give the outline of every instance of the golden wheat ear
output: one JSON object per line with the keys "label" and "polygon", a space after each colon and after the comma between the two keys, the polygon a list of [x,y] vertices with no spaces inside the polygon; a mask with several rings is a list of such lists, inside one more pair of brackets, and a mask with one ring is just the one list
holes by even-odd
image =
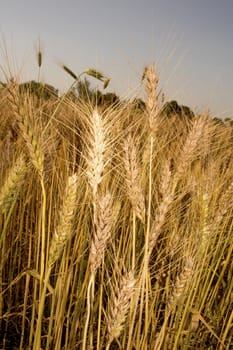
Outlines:
{"label": "golden wheat ear", "polygon": [[135,145],[133,138],[130,134],[124,142],[124,155],[123,159],[126,175],[125,180],[127,187],[127,192],[133,208],[137,217],[144,223],[145,221],[145,199],[142,187],[142,180],[141,176],[142,172],[139,166],[139,163],[137,158],[138,152]]}
{"label": "golden wheat ear", "polygon": [[107,348],[108,350],[113,340],[119,337],[123,329],[126,320],[130,305],[130,301],[132,297],[135,290],[136,281],[133,274],[133,271],[129,271],[129,272],[122,276],[119,285],[115,294],[112,300],[110,300],[109,305],[107,316],[108,326],[108,340]]}
{"label": "golden wheat ear", "polygon": [[26,171],[26,163],[23,156],[20,156],[16,161],[15,163],[9,171],[5,181],[3,185],[0,190],[0,210],[3,212],[7,212],[9,209],[12,203],[17,196],[20,188],[22,186],[24,178]]}
{"label": "golden wheat ear", "polygon": [[152,222],[151,229],[149,235],[148,253],[149,255],[150,256],[156,244],[158,238],[161,232],[162,227],[165,223],[167,214],[172,203],[174,199],[174,194],[172,191],[172,175],[170,169],[170,161],[166,161],[162,169],[161,174],[160,189],[162,197],[161,201],[158,205],[156,212],[156,216]]}
{"label": "golden wheat ear", "polygon": [[72,236],[72,227],[76,204],[77,179],[77,173],[68,178],[68,181],[65,189],[64,200],[60,213],[60,221],[53,236],[50,248],[49,255],[49,266],[53,266],[54,264],[59,258],[63,250],[66,243]]}
{"label": "golden wheat ear", "polygon": [[100,266],[104,257],[105,252],[107,245],[112,233],[113,220],[112,213],[113,209],[112,208],[112,196],[108,191],[105,195],[99,196],[98,201],[96,204],[96,212],[95,219],[96,217],[95,227],[95,231],[90,250],[90,258],[91,270],[94,274]]}
{"label": "golden wheat ear", "polygon": [[150,131],[151,130],[155,130],[157,126],[157,122],[158,102],[158,95],[157,91],[158,85],[159,80],[153,64],[150,65],[144,69],[143,75],[143,79],[145,82],[145,87],[147,99],[146,100],[146,109],[148,114]]}
{"label": "golden wheat ear", "polygon": [[184,294],[186,285],[187,285],[190,280],[193,273],[194,267],[194,259],[191,257],[187,257],[185,260],[184,266],[181,272],[177,277],[173,286],[168,302],[168,308],[169,310],[173,310],[176,304]]}
{"label": "golden wheat ear", "polygon": [[190,131],[184,144],[183,148],[179,157],[179,161],[176,172],[175,177],[175,182],[179,181],[186,172],[191,163],[195,158],[197,154],[197,148],[201,139],[206,123],[206,118],[202,117],[198,117],[200,118],[195,119],[193,123],[192,129]]}
{"label": "golden wheat ear", "polygon": [[105,125],[102,117],[96,109],[94,111],[90,120],[88,140],[86,163],[87,163],[87,175],[91,189],[92,189],[93,196],[94,200],[97,194],[97,190],[99,186],[102,181],[104,170],[106,164],[106,160],[107,138]]}
{"label": "golden wheat ear", "polygon": [[29,98],[24,97],[20,95],[19,86],[16,84],[12,84],[9,88],[9,97],[8,97],[14,112],[21,134],[25,142],[30,158],[32,164],[38,171],[41,176],[42,176],[44,168],[44,156],[41,143],[41,138],[37,129],[35,125],[33,125],[29,116],[30,112],[30,103]]}

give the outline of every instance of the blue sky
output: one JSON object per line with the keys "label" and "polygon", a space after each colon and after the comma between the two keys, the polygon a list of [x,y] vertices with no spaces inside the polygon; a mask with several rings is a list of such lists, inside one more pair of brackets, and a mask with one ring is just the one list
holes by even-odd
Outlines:
{"label": "blue sky", "polygon": [[[36,48],[40,39],[43,52],[42,79],[63,91],[73,82],[61,68],[60,64],[64,63],[77,74],[89,67],[97,68],[110,77],[111,82],[107,91],[113,91],[122,96],[130,96],[141,93],[140,80],[144,66],[154,61],[160,80],[160,86],[164,92],[167,100],[176,99],[179,103],[188,105],[199,112],[210,108],[211,113],[220,117],[233,117],[233,0],[91,0],[0,0],[0,64],[7,72],[7,61],[13,74],[19,74],[21,81],[37,79]],[[8,58],[5,56],[7,46]]]}

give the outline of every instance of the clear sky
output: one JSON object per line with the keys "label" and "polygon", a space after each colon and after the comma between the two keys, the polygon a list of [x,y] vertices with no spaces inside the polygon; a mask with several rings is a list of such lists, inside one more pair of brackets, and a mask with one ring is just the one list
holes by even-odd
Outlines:
{"label": "clear sky", "polygon": [[[21,81],[37,79],[36,49],[39,38],[43,52],[42,79],[63,91],[73,82],[61,68],[60,63],[65,64],[77,74],[89,67],[97,68],[110,77],[111,81],[108,90],[124,96],[140,93],[140,79],[145,65],[154,62],[160,78],[160,86],[163,90],[167,100],[176,99],[179,103],[188,105],[198,111],[202,111],[208,108],[215,115],[222,117],[233,117],[233,0],[43,0],[0,0],[0,64],[7,72],[7,61],[13,73],[20,73]],[[6,60],[6,46],[9,54]]]}

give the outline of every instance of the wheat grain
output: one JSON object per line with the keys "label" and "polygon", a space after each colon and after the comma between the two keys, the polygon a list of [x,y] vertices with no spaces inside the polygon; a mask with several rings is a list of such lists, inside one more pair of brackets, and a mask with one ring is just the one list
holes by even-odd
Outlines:
{"label": "wheat grain", "polygon": [[153,221],[151,227],[151,229],[149,234],[148,251],[149,256],[150,256],[156,243],[162,228],[165,222],[166,216],[168,212],[170,206],[174,198],[174,195],[172,189],[172,181],[170,167],[170,161],[167,161],[164,165],[161,172],[161,184],[160,186],[162,199],[158,206],[156,213],[156,217]]}
{"label": "wheat grain", "polygon": [[16,161],[9,171],[5,181],[3,185],[0,190],[0,207],[2,212],[7,212],[12,202],[17,195],[20,187],[21,187],[23,182],[26,170],[26,164],[23,156],[20,156]]}
{"label": "wheat grain", "polygon": [[210,230],[209,215],[209,197],[207,192],[206,192],[202,195],[201,208],[201,223],[200,232],[199,239],[200,237],[199,246],[199,251],[201,255],[203,255],[208,247],[208,243],[209,243],[211,228]]}
{"label": "wheat grain", "polygon": [[106,163],[105,159],[106,143],[106,134],[104,128],[104,124],[101,116],[96,109],[94,111],[90,123],[89,142],[89,146],[87,146],[87,160],[86,158],[87,166],[87,174],[91,188],[92,188],[93,196],[95,198],[97,191],[98,187],[102,181],[104,168]]}
{"label": "wheat grain", "polygon": [[68,73],[73,79],[78,80],[78,76],[69,68],[65,65],[62,65],[62,67],[66,72],[67,73]]}
{"label": "wheat grain", "polygon": [[222,192],[220,199],[219,198],[218,208],[215,215],[213,222],[213,226],[217,227],[221,222],[224,216],[232,206],[233,202],[233,180],[229,185],[227,189],[223,194]]}
{"label": "wheat grain", "polygon": [[168,193],[167,195],[159,205],[157,209],[157,215],[156,219],[152,222],[152,224],[149,236],[148,250],[148,254],[150,255],[156,243],[162,228],[165,222],[166,216],[168,212],[169,207],[173,200],[173,196],[172,195]]}
{"label": "wheat grain", "polygon": [[176,304],[184,294],[186,285],[190,281],[193,271],[194,263],[194,259],[191,257],[187,257],[185,260],[184,266],[182,272],[178,275],[174,284],[173,289],[168,300],[168,308],[169,310],[173,310]]}
{"label": "wheat grain", "polygon": [[180,155],[179,163],[177,169],[174,182],[177,182],[187,171],[188,167],[193,159],[194,159],[197,153],[197,146],[201,146],[199,144],[203,131],[206,121],[205,117],[200,117],[194,120],[193,126],[191,130],[188,135]]}
{"label": "wheat grain", "polygon": [[19,128],[26,144],[30,157],[32,163],[37,170],[42,176],[44,166],[43,164],[44,160],[44,156],[40,140],[39,133],[36,129],[32,124],[29,117],[30,112],[28,110],[30,106],[29,98],[24,97],[20,96],[19,88],[16,84],[12,84],[9,88],[9,100],[11,104],[18,123]]}
{"label": "wheat grain", "polygon": [[131,298],[135,290],[135,285],[136,281],[132,271],[130,271],[123,276],[122,277],[119,286],[114,296],[112,301],[109,306],[107,317],[108,325],[108,342],[107,349],[108,349],[113,340],[119,337],[123,329],[129,309],[130,303]]}
{"label": "wheat grain", "polygon": [[147,95],[146,103],[146,107],[149,119],[149,126],[151,130],[155,130],[157,126],[157,122],[158,102],[157,88],[158,86],[158,77],[157,75],[153,64],[152,64],[145,68],[144,72],[143,77],[145,80],[146,95]]}
{"label": "wheat grain", "polygon": [[98,198],[98,202],[96,204],[96,212],[95,219],[96,217],[95,227],[95,231],[90,250],[90,259],[91,269],[92,273],[95,273],[101,264],[106,250],[107,244],[111,236],[112,230],[112,224],[113,220],[112,215],[112,200],[111,195],[108,191],[107,193],[103,195]]}
{"label": "wheat grain", "polygon": [[68,179],[67,185],[64,192],[64,201],[60,213],[60,221],[58,226],[53,236],[50,248],[49,255],[49,266],[52,266],[59,258],[67,241],[72,237],[72,224],[74,216],[76,205],[76,201],[77,179],[77,175],[76,173],[71,176]]}
{"label": "wheat grain", "polygon": [[130,134],[124,142],[124,156],[123,158],[126,175],[125,179],[127,187],[128,193],[133,209],[135,212],[137,217],[144,223],[145,221],[145,200],[142,187],[141,171],[138,164],[137,157],[138,152],[134,143],[133,137]]}

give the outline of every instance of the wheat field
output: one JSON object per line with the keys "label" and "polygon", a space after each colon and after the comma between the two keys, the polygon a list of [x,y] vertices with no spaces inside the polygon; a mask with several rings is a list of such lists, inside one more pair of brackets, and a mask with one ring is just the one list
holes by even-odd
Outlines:
{"label": "wheat field", "polygon": [[76,103],[65,94],[62,98],[40,99],[19,90],[19,84],[11,81],[1,90],[0,103],[0,228],[0,349],[64,350],[87,349],[128,350],[233,349],[233,135],[232,123],[217,122],[206,113],[183,119],[175,113],[168,116],[162,112],[164,102],[158,91],[158,77],[154,65],[149,65],[144,71],[145,108],[139,108],[132,102],[103,106],[81,100]]}

